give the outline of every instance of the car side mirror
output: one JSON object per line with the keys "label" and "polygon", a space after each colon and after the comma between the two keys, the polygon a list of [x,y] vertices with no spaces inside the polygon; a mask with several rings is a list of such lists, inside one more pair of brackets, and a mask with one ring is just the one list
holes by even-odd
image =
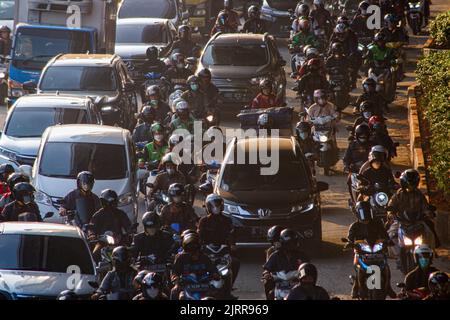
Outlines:
{"label": "car side mirror", "polygon": [[32,81],[28,81],[24,83],[23,84],[23,89],[26,91],[34,93],[36,91],[37,87],[37,86],[36,82]]}
{"label": "car side mirror", "polygon": [[321,181],[318,181],[317,184],[317,188],[319,192],[327,191],[329,188],[329,184],[325,182]]}
{"label": "car side mirror", "polygon": [[54,213],[55,212],[47,212],[43,218],[44,220],[49,218],[53,217]]}
{"label": "car side mirror", "polygon": [[32,175],[32,166],[28,165],[23,165],[19,166],[19,172],[20,172],[25,175],[29,177],[33,176]]}

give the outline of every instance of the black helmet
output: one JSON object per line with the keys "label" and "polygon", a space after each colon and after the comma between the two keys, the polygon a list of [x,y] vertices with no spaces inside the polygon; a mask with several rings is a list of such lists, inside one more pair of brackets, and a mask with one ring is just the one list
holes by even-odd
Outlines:
{"label": "black helmet", "polygon": [[80,189],[86,192],[89,191],[91,191],[94,185],[95,181],[94,176],[91,172],[87,171],[81,171],[77,176],[77,185],[78,189]]}
{"label": "black helmet", "polygon": [[289,249],[296,248],[298,244],[299,236],[297,232],[291,229],[287,228],[287,229],[282,230],[280,234],[280,243],[282,248]]}
{"label": "black helmet", "polygon": [[[376,87],[376,81],[372,78],[365,78],[362,83],[363,88],[365,92],[371,91],[375,91]],[[373,90],[369,90],[370,87]]]}
{"label": "black helmet", "polygon": [[437,271],[432,273],[429,275],[428,283],[428,287],[431,293],[436,296],[443,296],[447,294],[449,294],[449,277],[447,273],[441,271]]}
{"label": "black helmet", "polygon": [[144,106],[142,110],[141,111],[141,118],[147,123],[153,123],[156,113],[155,109],[150,106]]}
{"label": "black helmet", "polygon": [[146,89],[146,93],[147,97],[154,96],[161,97],[161,90],[159,86],[157,85],[151,85]]}
{"label": "black helmet", "polygon": [[[362,142],[366,142],[368,140],[370,133],[370,129],[368,125],[363,123],[363,124],[358,125],[355,129],[355,138]],[[361,141],[362,140],[364,141]]]}
{"label": "black helmet", "polygon": [[0,167],[0,181],[3,182],[7,182],[8,178],[11,174],[15,172],[14,168],[12,165],[8,164],[1,164]]}
{"label": "black helmet", "polygon": [[158,49],[154,46],[150,46],[152,47],[147,48],[146,53],[147,59],[151,61],[157,60],[159,55]]}
{"label": "black helmet", "polygon": [[[185,39],[189,39],[190,37],[191,30],[189,26],[184,24],[178,27],[178,35],[180,38],[180,39],[184,38]],[[183,34],[187,35],[183,37],[182,34]]]}
{"label": "black helmet", "polygon": [[178,203],[182,201],[185,190],[183,184],[179,183],[174,183],[170,185],[168,189],[168,195],[172,202]]}
{"label": "black helmet", "polygon": [[211,71],[207,68],[203,68],[203,69],[199,71],[197,75],[198,75],[199,78],[207,78],[211,79],[212,76]]}
{"label": "black helmet", "polygon": [[130,256],[129,251],[125,246],[119,246],[115,248],[114,248],[111,255],[113,263],[116,262],[123,264],[128,264],[130,260]]}
{"label": "black helmet", "polygon": [[259,7],[255,5],[251,5],[248,9],[248,11],[247,12],[249,17],[259,17],[260,13],[260,11]]}
{"label": "black helmet", "polygon": [[264,89],[268,89],[272,90],[273,86],[273,84],[271,80],[266,78],[267,79],[262,79],[259,84],[259,87],[261,91]]}
{"label": "black helmet", "polygon": [[206,197],[205,202],[205,207],[208,214],[220,214],[223,212],[224,208],[224,200],[218,195],[214,194],[210,194]]}
{"label": "black helmet", "polygon": [[78,300],[78,298],[74,291],[70,290],[65,290],[58,294],[56,301],[57,300]]}
{"label": "black helmet", "polygon": [[195,252],[199,250],[201,246],[200,244],[200,240],[199,235],[195,233],[190,233],[192,234],[188,234],[183,237],[182,244],[183,250],[186,252],[191,253]]}
{"label": "black helmet", "polygon": [[153,272],[149,272],[143,279],[141,289],[141,291],[144,296],[148,298],[153,298],[157,297],[161,290],[163,286],[163,280],[161,275],[157,273]]}
{"label": "black helmet", "polygon": [[308,17],[310,12],[310,9],[308,5],[303,3],[301,5],[300,3],[297,7],[296,13],[297,17]]}
{"label": "black helmet", "polygon": [[273,126],[273,120],[269,113],[262,113],[258,118],[257,122],[258,128],[263,129],[271,129]]}
{"label": "black helmet", "polygon": [[190,234],[196,234],[198,235],[197,231],[193,229],[187,229],[183,231],[180,235],[181,239],[182,239],[186,236]]}
{"label": "black helmet", "polygon": [[183,136],[179,134],[172,134],[169,138],[169,140],[168,140],[170,148],[172,148],[177,145],[183,141]]}
{"label": "black helmet", "polygon": [[397,24],[397,20],[395,16],[393,14],[389,13],[384,16],[384,21],[387,27],[388,26],[391,24],[397,25],[395,24]]}
{"label": "black helmet", "polygon": [[278,242],[280,241],[280,234],[284,229],[283,227],[279,225],[274,225],[276,226],[272,226],[269,230],[268,228],[267,236],[267,240],[271,243]]}
{"label": "black helmet", "polygon": [[100,197],[101,203],[103,208],[107,207],[111,207],[116,208],[118,205],[118,197],[117,193],[113,190],[109,189],[106,189],[102,191]]}
{"label": "black helmet", "polygon": [[332,54],[339,55],[343,54],[343,48],[342,43],[338,42],[334,42],[331,46],[331,50]]}
{"label": "black helmet", "polygon": [[12,190],[15,200],[19,201],[25,204],[28,204],[34,201],[34,195],[35,189],[30,183],[26,182],[20,182],[15,185],[13,191]]}
{"label": "black helmet", "polygon": [[403,172],[400,177],[400,183],[402,188],[404,189],[408,189],[412,190],[417,189],[418,185],[420,181],[420,176],[418,171],[413,169],[408,169],[404,171]]}
{"label": "black helmet", "polygon": [[148,270],[142,270],[137,273],[133,280],[133,284],[136,290],[139,290],[141,288],[142,284],[142,282],[144,278],[149,272]]}
{"label": "black helmet", "polygon": [[157,213],[155,212],[147,212],[143,215],[142,220],[142,224],[144,228],[154,228],[159,229],[161,224],[160,219]]}
{"label": "black helmet", "polygon": [[317,281],[318,274],[317,269],[314,264],[308,263],[303,263],[299,266],[298,270],[298,274],[299,280],[303,283],[305,283],[315,285]]}
{"label": "black helmet", "polygon": [[371,206],[369,202],[364,201],[360,201],[356,203],[355,208],[355,213],[358,220],[358,221],[363,222],[368,222],[372,220],[373,218],[373,214]]}
{"label": "black helmet", "polygon": [[21,173],[14,173],[10,175],[7,181],[8,186],[10,191],[14,190],[14,186],[19,183],[24,182],[25,182],[29,183],[30,181],[29,177]]}

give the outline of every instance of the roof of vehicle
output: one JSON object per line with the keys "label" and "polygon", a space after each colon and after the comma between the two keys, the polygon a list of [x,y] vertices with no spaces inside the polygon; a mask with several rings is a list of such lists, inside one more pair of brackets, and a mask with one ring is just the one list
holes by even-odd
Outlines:
{"label": "roof of vehicle", "polygon": [[216,35],[212,41],[215,43],[224,44],[235,44],[239,43],[242,44],[246,44],[265,43],[266,41],[267,35],[258,34],[240,33],[232,33],[230,34],[220,34]]}
{"label": "roof of vehicle", "polygon": [[107,65],[111,65],[114,60],[120,58],[116,55],[110,54],[62,54],[53,58],[49,64],[53,65],[64,66],[81,66],[79,65],[88,66]]}
{"label": "roof of vehicle", "polygon": [[117,20],[117,24],[122,25],[132,25],[151,24],[165,24],[169,22],[170,22],[170,20],[161,18],[144,18],[140,17],[138,18],[122,18]]}
{"label": "roof of vehicle", "polygon": [[61,142],[84,143],[111,144],[124,145],[124,135],[126,130],[118,127],[101,125],[83,124],[71,124],[69,125],[57,125],[48,128],[47,138],[47,142]]}
{"label": "roof of vehicle", "polygon": [[82,234],[80,229],[76,227],[63,224],[46,223],[30,222],[6,222],[4,223],[0,223],[0,234],[22,234],[33,235],[54,236],[67,237],[78,238],[82,238]]}
{"label": "roof of vehicle", "polygon": [[17,101],[14,106],[16,108],[30,107],[37,108],[50,108],[55,107],[59,108],[84,109],[87,107],[86,101],[90,98],[84,97],[70,96],[66,95],[46,94],[34,94],[20,97]]}
{"label": "roof of vehicle", "polygon": [[236,149],[247,152],[253,148],[253,150],[258,150],[258,147],[261,143],[264,147],[267,145],[268,150],[272,150],[272,146],[277,146],[280,151],[293,150],[294,146],[292,139],[293,138],[285,137],[250,137],[252,138],[238,139],[236,143]]}

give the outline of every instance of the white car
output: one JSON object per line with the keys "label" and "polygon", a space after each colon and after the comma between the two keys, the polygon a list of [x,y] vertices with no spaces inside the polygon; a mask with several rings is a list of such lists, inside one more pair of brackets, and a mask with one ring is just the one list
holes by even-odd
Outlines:
{"label": "white car", "polygon": [[0,281],[0,300],[43,299],[56,299],[59,293],[65,290],[72,290],[81,297],[86,298],[95,291],[88,283],[97,281],[97,273],[94,260],[89,249],[89,246],[83,233],[79,228],[60,224],[28,222],[8,222],[0,224]]}
{"label": "white car", "polygon": [[64,223],[64,218],[59,215],[60,202],[69,192],[77,187],[76,178],[79,172],[87,170],[94,174],[95,180],[93,192],[99,196],[104,189],[113,189],[119,196],[119,208],[127,213],[131,223],[135,223],[137,219],[138,204],[137,199],[137,172],[134,148],[129,130],[117,127],[94,125],[58,125],[47,128],[42,137],[41,143],[35,163],[32,169],[31,180],[36,190],[35,200],[39,207],[42,218],[49,212],[54,212],[53,216],[46,221]]}

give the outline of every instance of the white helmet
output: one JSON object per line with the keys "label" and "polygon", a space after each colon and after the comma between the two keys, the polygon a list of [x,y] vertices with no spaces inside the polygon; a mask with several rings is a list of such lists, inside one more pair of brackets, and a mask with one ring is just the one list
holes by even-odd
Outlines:
{"label": "white helmet", "polygon": [[314,5],[319,6],[323,5],[323,0],[314,0],[313,3]]}
{"label": "white helmet", "polygon": [[419,263],[418,259],[422,258],[420,257],[426,258],[431,260],[433,257],[433,251],[428,244],[421,244],[421,245],[417,245],[414,250],[414,259],[417,265]]}
{"label": "white helmet", "polygon": [[181,100],[177,102],[175,107],[176,111],[184,111],[189,110],[189,108],[188,104],[185,100]]}

